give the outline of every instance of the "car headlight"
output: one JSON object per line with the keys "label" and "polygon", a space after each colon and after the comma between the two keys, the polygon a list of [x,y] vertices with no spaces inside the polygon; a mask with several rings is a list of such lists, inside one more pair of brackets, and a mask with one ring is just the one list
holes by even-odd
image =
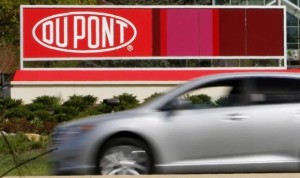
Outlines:
{"label": "car headlight", "polygon": [[60,128],[56,129],[53,134],[52,141],[53,144],[59,144],[77,136],[80,134],[87,132],[93,129],[94,127],[94,125],[88,124],[83,124],[85,125],[71,126],[73,127]]}

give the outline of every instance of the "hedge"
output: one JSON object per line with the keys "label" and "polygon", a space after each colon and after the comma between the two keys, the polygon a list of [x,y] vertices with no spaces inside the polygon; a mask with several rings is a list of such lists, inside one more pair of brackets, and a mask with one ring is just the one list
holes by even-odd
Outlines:
{"label": "hedge", "polygon": [[[60,123],[89,116],[114,112],[132,109],[144,103],[148,102],[154,98],[162,94],[163,93],[155,93],[144,99],[144,102],[140,103],[135,95],[124,93],[123,94],[112,97],[120,100],[120,104],[114,108],[102,102],[97,102],[98,98],[91,95],[81,96],[83,95],[74,95],[69,97],[69,99],[63,102],[61,98],[52,96],[40,96],[36,98],[30,104],[24,104],[21,100],[17,100],[9,98],[4,98],[0,99],[0,130],[10,133],[29,132],[33,132],[41,134],[50,134],[56,125]],[[214,104],[209,96],[205,95],[192,95],[185,98],[193,103]],[[225,98],[222,98],[216,102],[221,103],[225,102]]]}

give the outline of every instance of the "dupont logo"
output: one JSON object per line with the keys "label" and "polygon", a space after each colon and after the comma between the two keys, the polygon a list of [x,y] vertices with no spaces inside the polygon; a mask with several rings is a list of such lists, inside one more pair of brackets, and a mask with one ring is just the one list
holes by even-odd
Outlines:
{"label": "dupont logo", "polygon": [[129,51],[133,50],[133,46],[131,44],[135,39],[137,35],[136,27],[128,20],[122,17],[111,14],[98,12],[70,12],[53,15],[42,19],[36,23],[32,30],[32,34],[35,40],[41,45],[47,48],[59,51],[75,53],[98,53],[117,50],[126,47]]}

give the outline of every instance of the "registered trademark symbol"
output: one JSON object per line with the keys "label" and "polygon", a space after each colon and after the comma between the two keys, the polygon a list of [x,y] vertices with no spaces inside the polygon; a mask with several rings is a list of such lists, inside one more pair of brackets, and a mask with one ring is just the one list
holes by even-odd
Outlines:
{"label": "registered trademark symbol", "polygon": [[132,45],[128,45],[127,48],[128,51],[132,51],[133,50],[133,46]]}

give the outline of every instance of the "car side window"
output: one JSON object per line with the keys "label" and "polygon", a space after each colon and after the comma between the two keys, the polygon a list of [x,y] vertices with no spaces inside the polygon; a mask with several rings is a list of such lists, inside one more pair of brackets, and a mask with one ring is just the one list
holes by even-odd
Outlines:
{"label": "car side window", "polygon": [[299,79],[279,78],[272,78],[265,77],[261,78],[256,78],[252,80],[254,85],[253,86],[253,91],[250,95],[250,102],[253,104],[272,104],[291,103],[300,102],[300,81]]}
{"label": "car side window", "polygon": [[240,106],[245,104],[245,84],[244,86],[245,80],[243,79],[231,79],[229,80],[225,80],[213,82],[199,87],[186,92],[177,97],[176,101],[179,106],[175,109],[201,109],[210,108],[223,107],[236,106]]}

